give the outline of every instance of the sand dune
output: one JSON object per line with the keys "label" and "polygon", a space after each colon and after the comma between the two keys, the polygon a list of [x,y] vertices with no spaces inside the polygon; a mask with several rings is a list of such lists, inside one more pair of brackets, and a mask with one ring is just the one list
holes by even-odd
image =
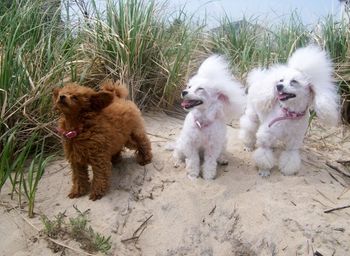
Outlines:
{"label": "sand dune", "polygon": [[[350,131],[343,128],[325,129],[315,123],[309,132],[302,152],[303,164],[301,171],[294,177],[285,177],[276,169],[268,179],[259,177],[250,157],[251,153],[243,151],[242,143],[237,140],[238,129],[236,124],[229,128],[229,133],[227,157],[229,161],[229,165],[219,167],[217,180],[212,181],[198,180],[192,181],[187,178],[184,167],[174,168],[171,153],[165,150],[166,144],[175,139],[181,128],[182,120],[169,117],[163,114],[148,114],[146,118],[147,127],[152,143],[154,154],[154,162],[142,168],[136,164],[130,152],[125,152],[122,162],[114,168],[110,192],[100,200],[93,202],[86,196],[73,200],[66,198],[70,187],[70,168],[65,160],[57,160],[49,166],[39,186],[36,205],[37,217],[29,220],[35,227],[42,228],[39,213],[52,217],[65,210],[67,216],[74,214],[73,204],[82,210],[90,209],[89,217],[91,226],[97,231],[107,236],[111,235],[112,243],[111,255],[133,255],[154,256],[187,255],[220,256],[235,255],[311,255],[317,251],[323,255],[350,255],[350,208],[324,214],[325,209],[350,204],[350,192],[341,193],[350,186],[350,180],[325,165],[326,160],[331,162],[340,159],[350,159]],[[0,225],[0,255],[56,255],[47,248],[47,242],[38,235],[34,228],[20,217],[17,210],[11,210],[1,206]],[[128,240],[142,223],[144,230],[138,239]],[[1,196],[1,202],[17,203],[9,200],[5,188]],[[76,242],[63,241],[75,248],[80,248]],[[78,255],[66,248],[64,255]]]}

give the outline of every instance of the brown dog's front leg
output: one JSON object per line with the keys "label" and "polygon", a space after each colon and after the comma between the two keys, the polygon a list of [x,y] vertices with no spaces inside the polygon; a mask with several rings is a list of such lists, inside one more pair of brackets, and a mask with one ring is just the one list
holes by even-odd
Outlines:
{"label": "brown dog's front leg", "polygon": [[109,181],[111,174],[112,168],[112,164],[109,160],[101,158],[97,160],[96,160],[92,166],[93,174],[93,178],[91,186],[91,193],[89,199],[94,201],[103,197],[106,193],[109,187]]}
{"label": "brown dog's front leg", "polygon": [[86,164],[82,164],[74,162],[72,164],[71,162],[72,172],[72,180],[73,184],[70,192],[68,195],[69,198],[76,198],[85,195],[89,190],[90,185],[89,181],[88,172],[88,168]]}

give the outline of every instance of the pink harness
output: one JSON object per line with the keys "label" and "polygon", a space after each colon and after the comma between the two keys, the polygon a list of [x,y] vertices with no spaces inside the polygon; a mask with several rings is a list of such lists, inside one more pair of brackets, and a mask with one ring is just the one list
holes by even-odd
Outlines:
{"label": "pink harness", "polygon": [[269,128],[275,123],[279,121],[286,120],[298,120],[302,118],[306,113],[307,110],[306,110],[302,112],[297,112],[291,111],[288,109],[284,107],[282,108],[283,116],[279,117],[276,118],[271,121],[268,126]]}

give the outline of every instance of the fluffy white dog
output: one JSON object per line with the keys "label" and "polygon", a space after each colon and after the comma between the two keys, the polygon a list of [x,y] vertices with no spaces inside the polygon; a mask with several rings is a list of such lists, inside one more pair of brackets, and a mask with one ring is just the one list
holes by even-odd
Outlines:
{"label": "fluffy white dog", "polygon": [[[255,69],[248,74],[248,92],[247,107],[245,113],[240,120],[241,129],[240,134],[247,148],[252,150],[256,147],[253,157],[258,168],[260,176],[269,176],[272,168],[277,164],[284,175],[292,175],[298,172],[301,164],[299,149],[302,145],[304,136],[306,132],[310,115],[308,110],[313,109],[321,121],[328,125],[336,125],[339,120],[339,97],[337,93],[337,88],[332,79],[332,63],[325,51],[316,46],[310,46],[298,49],[289,59],[287,65],[275,65],[268,69]],[[274,152],[279,148],[280,154],[278,163]]]}
{"label": "fluffy white dog", "polygon": [[217,55],[213,55],[206,59],[201,65],[196,75],[191,78],[188,83],[186,89],[182,91],[182,95],[183,101],[181,105],[188,113],[185,119],[183,128],[175,146],[174,156],[177,161],[185,161],[188,177],[192,179],[197,178],[200,172],[200,162],[203,157],[203,164],[202,177],[205,179],[215,179],[217,163],[222,164],[227,164],[227,161],[223,159],[222,155],[225,149],[226,143],[226,121],[230,118],[238,118],[244,112],[245,98],[244,91],[239,83],[235,81],[229,69],[229,65],[223,57]]}

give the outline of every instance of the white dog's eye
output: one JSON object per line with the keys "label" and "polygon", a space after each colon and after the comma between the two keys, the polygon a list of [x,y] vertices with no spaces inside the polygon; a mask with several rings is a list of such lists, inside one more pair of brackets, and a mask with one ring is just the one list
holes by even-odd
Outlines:
{"label": "white dog's eye", "polygon": [[297,81],[293,79],[293,80],[290,81],[290,84],[293,86],[298,84],[298,81]]}
{"label": "white dog's eye", "polygon": [[280,82],[283,82],[284,80],[285,79],[280,79],[279,83]]}
{"label": "white dog's eye", "polygon": [[200,87],[196,89],[196,91],[203,90],[204,90],[204,89]]}

